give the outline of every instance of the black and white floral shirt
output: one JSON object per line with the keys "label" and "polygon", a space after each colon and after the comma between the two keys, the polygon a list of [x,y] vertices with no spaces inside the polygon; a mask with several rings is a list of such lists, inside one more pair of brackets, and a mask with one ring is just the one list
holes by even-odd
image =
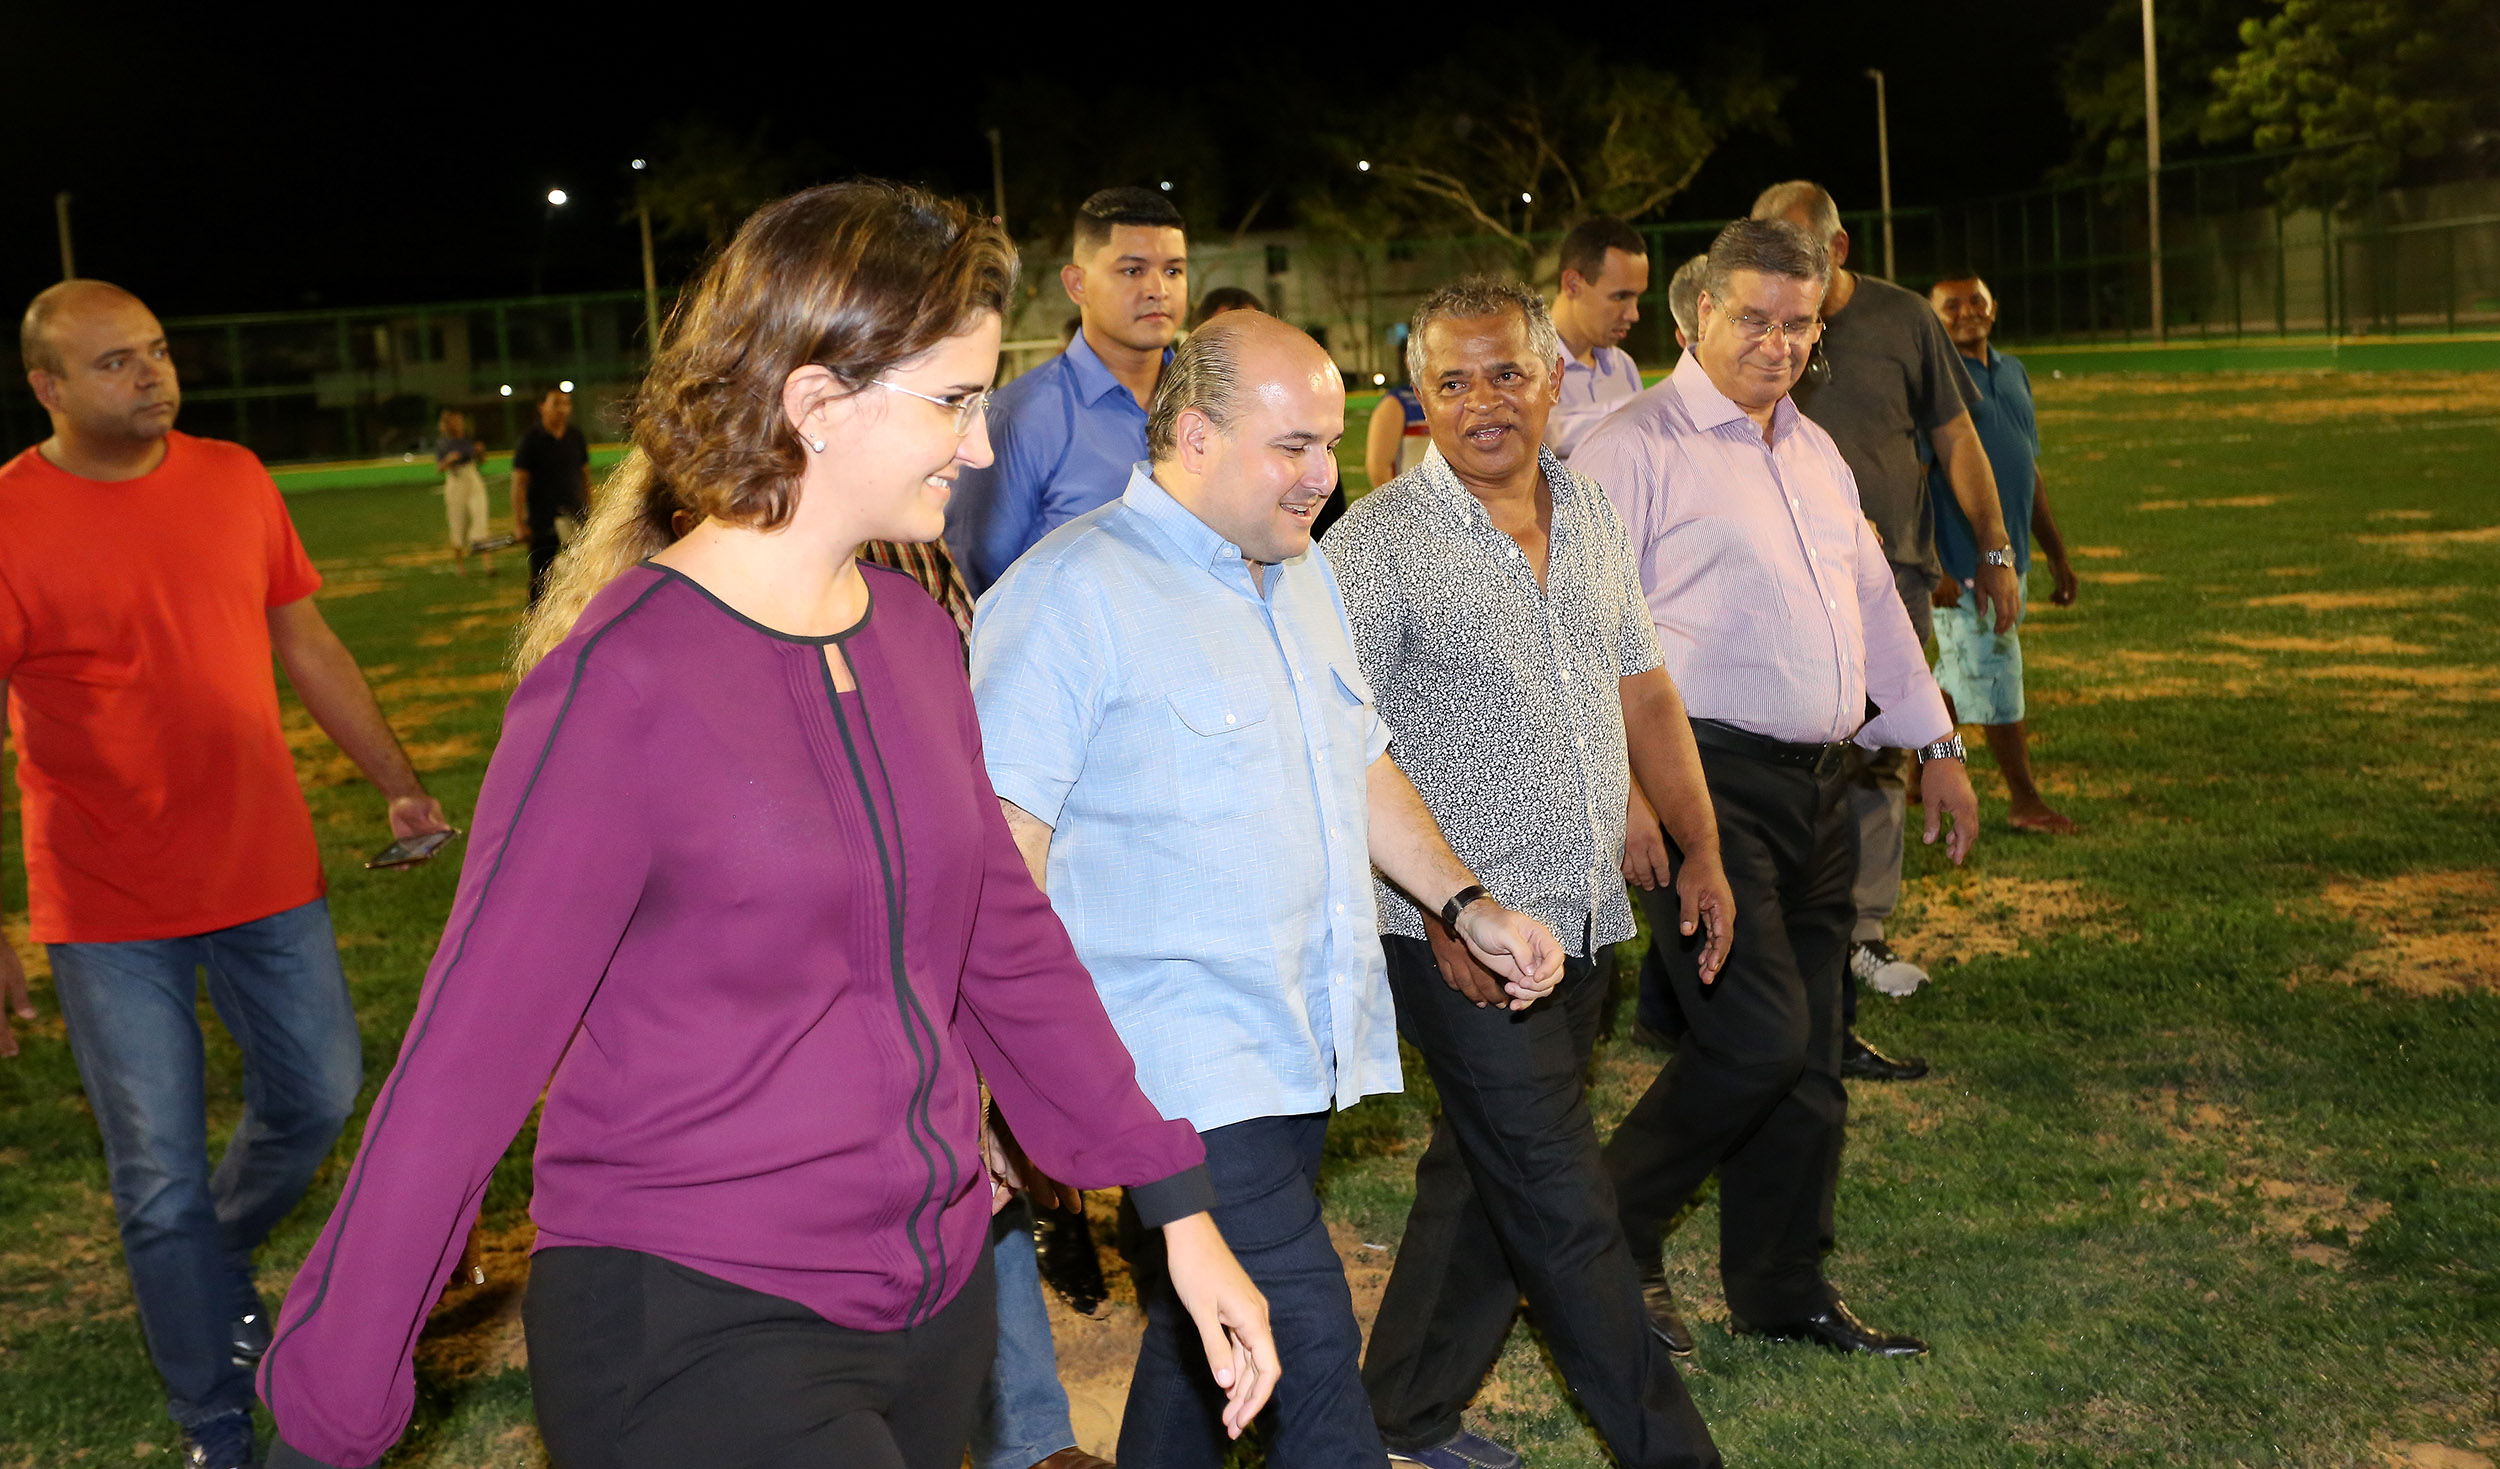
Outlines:
{"label": "black and white floral shirt", "polygon": [[[1540,589],[1525,555],[1434,449],[1419,464],[1356,502],[1324,539],[1324,548],[1337,573],[1358,659],[1394,738],[1392,752],[1458,854],[1501,903],[1541,919],[1575,955],[1633,936],[1634,926],[1621,873],[1630,775],[1618,680],[1661,666],[1663,657],[1625,532],[1602,488],[1543,450],[1540,459],[1553,502],[1546,582]],[[1420,938],[1425,934],[1416,904],[1375,876],[1381,932]]]}

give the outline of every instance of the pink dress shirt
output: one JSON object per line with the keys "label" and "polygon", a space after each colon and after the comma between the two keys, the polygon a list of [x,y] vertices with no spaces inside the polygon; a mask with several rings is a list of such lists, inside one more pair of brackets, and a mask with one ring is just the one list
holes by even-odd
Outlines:
{"label": "pink dress shirt", "polygon": [[1566,343],[1562,348],[1564,365],[1557,404],[1549,418],[1545,443],[1566,463],[1596,425],[1642,392],[1642,379],[1636,361],[1620,347],[1597,345],[1586,360],[1574,356]]}
{"label": "pink dress shirt", "polygon": [[1863,515],[1855,482],[1831,436],[1783,398],[1775,408],[1770,443],[1743,410],[1716,389],[1696,357],[1686,353],[1670,377],[1605,418],[1578,448],[1570,467],[1603,485],[1627,530],[1668,669],[1690,713],[1791,743],[1830,743],[1853,738],[1867,748],[1915,748],[1943,738],[1953,727],[1878,540]]}

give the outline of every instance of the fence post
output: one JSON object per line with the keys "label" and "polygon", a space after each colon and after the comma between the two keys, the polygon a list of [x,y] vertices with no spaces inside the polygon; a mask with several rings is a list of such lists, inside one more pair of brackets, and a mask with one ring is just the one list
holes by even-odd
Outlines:
{"label": "fence post", "polygon": [[246,382],[240,326],[229,321],[226,328],[229,363],[230,382],[237,394],[235,401],[236,440],[249,444],[249,398],[242,395]]}
{"label": "fence post", "polygon": [[360,439],[359,406],[362,395],[356,382],[351,331],[348,317],[343,314],[336,318],[336,343],[342,380],[349,391],[346,419],[345,458],[356,458]]}
{"label": "fence post", "polygon": [[2279,337],[2288,337],[2287,251],[2286,247],[2283,210],[2278,206],[2272,210],[2274,226],[2274,261],[2273,266],[2275,305]]}
{"label": "fence post", "polygon": [[[511,363],[508,316],[505,304],[499,301],[493,306],[493,318],[498,358],[499,382],[506,388],[511,387]],[[502,418],[505,439],[508,445],[516,440],[514,402],[508,392],[502,395]]]}
{"label": "fence post", "polygon": [[2453,336],[2456,329],[2457,265],[2456,227],[2450,226],[2441,231],[2444,243],[2445,268],[2445,282],[2443,292],[2447,332]]}

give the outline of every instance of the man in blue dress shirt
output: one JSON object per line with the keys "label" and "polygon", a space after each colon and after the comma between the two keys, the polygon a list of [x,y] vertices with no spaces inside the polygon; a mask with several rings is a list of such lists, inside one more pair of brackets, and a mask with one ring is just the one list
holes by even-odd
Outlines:
{"label": "man in blue dress shirt", "polygon": [[1145,456],[1147,409],[1189,305],[1186,244],[1182,217],[1166,195],[1148,188],[1120,187],[1097,191],[1077,211],[1072,262],[1061,268],[1062,285],[1080,312],[1081,326],[1062,354],[996,390],[988,413],[994,463],[961,472],[951,502],[945,539],[970,589],[977,597],[1032,545],[1058,526],[1118,495],[1131,465]]}
{"label": "man in blue dress shirt", "polygon": [[[1268,1462],[1304,1469],[1378,1469],[1387,1457],[1356,1367],[1360,1335],[1315,1189],[1331,1110],[1401,1087],[1394,1013],[1376,931],[1372,869],[1440,914],[1490,972],[1478,1002],[1523,1007],[1549,991],[1562,973],[1562,949],[1545,925],[1494,900],[1456,856],[1400,768],[1353,650],[1334,575],[1309,530],[1332,481],[1345,404],[1337,369],[1311,338],[1259,312],[1234,311],[1195,333],[1169,364],[1148,429],[1152,460],[1129,471],[1122,495],[1049,534],[981,600],[971,671],[990,777],[1025,856],[1045,885],[1157,1107],[1200,1130],[1218,1191],[1217,1222],[1269,1302],[1283,1362],[1265,1440]],[[1219,1469],[1226,1456],[1219,1395],[1202,1391],[1201,1344],[1166,1282],[1143,1287],[1148,1323],[1122,1426],[1118,1459],[1125,1469]]]}

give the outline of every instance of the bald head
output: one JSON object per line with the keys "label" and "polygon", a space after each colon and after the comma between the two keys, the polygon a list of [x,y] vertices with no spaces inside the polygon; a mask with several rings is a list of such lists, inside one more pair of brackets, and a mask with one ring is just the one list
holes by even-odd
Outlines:
{"label": "bald head", "polygon": [[1773,185],[1758,195],[1749,217],[1759,220],[1785,220],[1806,230],[1818,240],[1828,244],[1844,233],[1836,203],[1827,190],[1810,180],[1792,180]]}
{"label": "bald head", "polygon": [[1235,426],[1249,398],[1296,378],[1308,379],[1324,374],[1329,382],[1336,383],[1333,361],[1311,336],[1262,311],[1247,308],[1226,311],[1199,328],[1178,348],[1160,378],[1150,413],[1148,431],[1149,457],[1161,461],[1174,449],[1180,414],[1192,410],[1228,433]]}
{"label": "bald head", "polygon": [[1163,371],[1150,415],[1148,435],[1156,482],[1253,564],[1267,565],[1301,556],[1309,547],[1312,523],[1335,482],[1334,450],[1344,432],[1344,388],[1332,359],[1309,335],[1260,311],[1229,311],[1188,337]]}
{"label": "bald head", "polygon": [[137,296],[100,280],[71,280],[52,286],[33,298],[21,322],[21,344],[29,385],[51,418],[55,440],[69,457],[96,464],[152,462],[180,409],[180,388],[163,327]]}
{"label": "bald head", "polygon": [[129,291],[101,280],[71,279],[57,283],[34,296],[21,320],[21,355],[26,371],[61,374],[66,363],[60,344],[60,331],[101,313],[108,314],[135,308],[144,314],[145,306]]}

